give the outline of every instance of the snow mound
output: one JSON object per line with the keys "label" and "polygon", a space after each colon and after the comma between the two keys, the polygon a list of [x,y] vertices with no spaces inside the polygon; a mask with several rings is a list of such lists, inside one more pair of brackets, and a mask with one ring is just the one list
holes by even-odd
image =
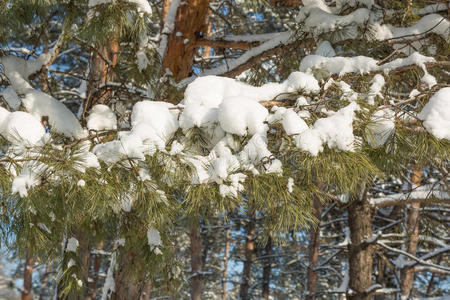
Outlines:
{"label": "snow mound", "polygon": [[445,87],[436,92],[430,99],[428,103],[424,107],[418,116],[423,122],[424,127],[432,134],[439,139],[445,139],[450,140],[450,87]]}
{"label": "snow mound", "polygon": [[112,110],[107,106],[102,104],[94,105],[90,111],[90,113],[86,120],[88,129],[93,130],[106,130],[117,129],[117,120],[116,116]]}

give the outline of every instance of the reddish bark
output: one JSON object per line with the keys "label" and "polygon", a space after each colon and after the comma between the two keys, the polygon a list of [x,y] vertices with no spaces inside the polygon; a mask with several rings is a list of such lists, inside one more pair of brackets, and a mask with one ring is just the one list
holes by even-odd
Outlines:
{"label": "reddish bark", "polygon": [[255,246],[255,222],[254,215],[252,214],[249,221],[246,225],[246,231],[245,254],[245,258],[242,276],[240,288],[240,299],[245,300],[249,299],[249,295],[250,277],[253,260],[252,260],[254,252]]}
{"label": "reddish bark", "polygon": [[27,253],[26,256],[24,267],[24,279],[23,290],[21,295],[21,299],[24,300],[31,300],[32,290],[32,283],[33,263],[33,259],[29,253]]}
{"label": "reddish bark", "polygon": [[202,239],[201,235],[198,231],[199,227],[191,224],[190,239],[191,249],[190,247],[191,255],[191,273],[192,271],[191,280],[191,300],[202,300],[203,278],[202,273],[203,269],[202,250]]}
{"label": "reddish bark", "polygon": [[195,54],[198,48],[197,41],[200,38],[206,33],[208,26],[206,21],[208,9],[209,1],[205,0],[185,0],[178,8],[174,28],[168,38],[168,42],[166,52],[163,58],[163,69],[169,69],[172,73],[175,80],[179,81],[189,76],[191,72]]}
{"label": "reddish bark", "polygon": [[[307,272],[307,295],[305,299],[310,300],[316,300],[316,290],[318,279],[318,275],[316,269],[318,264],[319,250],[320,227],[319,223],[317,226],[311,229],[310,236],[309,249],[308,256],[309,264]],[[314,215],[319,222],[320,223],[320,217],[322,209],[322,205],[318,199],[314,199],[313,202],[314,211]]]}
{"label": "reddish bark", "polygon": [[[410,205],[408,210],[407,227],[409,239],[408,240],[408,253],[415,255],[417,251],[417,247],[419,240],[420,206],[421,206],[420,201],[413,201]],[[402,285],[402,297],[409,297],[413,288],[414,278],[414,268],[407,268],[402,271],[401,275]],[[416,170],[412,173],[411,180],[416,186],[420,185],[422,174],[421,170]]]}
{"label": "reddish bark", "polygon": [[100,46],[97,51],[92,52],[90,64],[90,71],[88,76],[87,89],[87,98],[84,106],[83,117],[84,118],[86,113],[93,105],[107,102],[111,95],[111,91],[107,88],[99,89],[100,85],[114,80],[114,75],[111,68],[116,67],[119,49],[118,37],[113,37],[106,42],[105,45]]}

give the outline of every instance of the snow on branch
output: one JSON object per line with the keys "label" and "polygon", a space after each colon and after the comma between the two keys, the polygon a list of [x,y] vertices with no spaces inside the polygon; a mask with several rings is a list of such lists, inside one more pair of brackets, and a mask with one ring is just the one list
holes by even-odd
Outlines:
{"label": "snow on branch", "polygon": [[426,201],[431,199],[429,198],[435,198],[440,201],[446,201],[450,200],[450,196],[448,192],[440,189],[439,190],[440,186],[430,185],[425,185],[417,188],[408,193],[388,195],[388,196],[377,198],[372,198],[369,200],[370,204],[379,208],[391,206],[396,205],[404,205],[409,203],[413,201]]}

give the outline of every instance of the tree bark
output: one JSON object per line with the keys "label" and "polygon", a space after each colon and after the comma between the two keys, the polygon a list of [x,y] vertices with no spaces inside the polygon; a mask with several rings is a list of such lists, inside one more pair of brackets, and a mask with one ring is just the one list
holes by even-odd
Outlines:
{"label": "tree bark", "polygon": [[32,283],[33,263],[33,259],[29,252],[27,250],[24,266],[24,278],[23,290],[21,295],[21,299],[24,300],[31,300],[32,290]]}
{"label": "tree bark", "polygon": [[349,247],[349,291],[347,294],[347,300],[369,300],[373,298],[370,294],[365,293],[372,284],[373,245],[364,241],[372,236],[372,209],[367,199],[367,191],[361,199],[353,200],[348,209],[348,218],[351,240]]}
{"label": "tree bark", "polygon": [[163,53],[163,69],[169,69],[172,73],[175,81],[179,81],[189,76],[192,70],[192,66],[194,61],[194,57],[198,48],[196,41],[206,33],[208,25],[207,26],[206,20],[209,2],[208,0],[185,0],[178,8],[174,28],[168,38],[168,42],[165,55]]}
{"label": "tree bark", "polygon": [[191,300],[202,300],[203,278],[202,273],[203,269],[202,250],[202,239],[201,235],[199,231],[199,226],[192,224],[190,234],[190,239],[191,249],[190,247],[191,255]]}
{"label": "tree bark", "polygon": [[114,274],[115,286],[115,291],[111,295],[111,300],[138,299],[139,299],[141,290],[141,283],[139,279],[135,277],[138,276],[129,271],[133,268],[133,263],[136,256],[137,258],[137,253],[130,251],[125,252],[120,252],[118,260],[118,268]]}
{"label": "tree bark", "polygon": [[315,198],[313,201],[314,213],[315,218],[318,220],[318,225],[312,228],[310,232],[310,240],[309,244],[308,255],[309,265],[307,271],[307,294],[305,299],[310,300],[316,300],[316,291],[318,276],[316,269],[318,264],[319,251],[320,227],[320,219],[322,208],[322,206],[319,200]]}
{"label": "tree bark", "polygon": [[[98,274],[100,269],[102,259],[100,255],[97,254],[94,258],[93,263],[92,281],[88,283],[89,285],[89,295],[86,299],[96,299],[97,295]],[[97,250],[102,250],[104,245],[103,241],[102,240],[97,248]]]}
{"label": "tree bark", "polygon": [[255,224],[254,213],[251,213],[250,219],[246,225],[246,231],[245,254],[245,258],[242,276],[240,288],[240,299],[245,300],[249,299],[249,294],[248,296],[250,281],[250,277],[251,269],[253,261],[252,260],[254,252],[255,246]]}
{"label": "tree bark", "polygon": [[[420,209],[421,205],[419,200],[411,202],[408,212],[407,223],[408,237],[409,235],[408,244],[408,254],[416,255],[419,238]],[[413,288],[414,278],[414,268],[407,268],[402,270],[401,275],[402,297],[408,298],[411,294]],[[412,172],[411,179],[412,183],[416,186],[420,185],[422,174],[421,169],[417,169]]]}
{"label": "tree bark", "polygon": [[267,243],[265,247],[265,251],[264,255],[266,256],[265,259],[265,263],[263,269],[263,273],[262,292],[262,297],[266,300],[268,300],[270,296],[270,285],[272,257],[272,238],[269,236]]}
{"label": "tree bark", "polygon": [[227,298],[227,274],[229,258],[230,242],[230,228],[227,228],[225,236],[225,245],[224,258],[224,262],[222,278],[222,300],[226,300]]}
{"label": "tree bark", "polygon": [[90,61],[90,68],[87,85],[87,95],[82,117],[84,120],[86,113],[93,105],[107,102],[111,95],[111,91],[107,88],[99,89],[100,85],[114,80],[114,75],[111,69],[116,66],[119,49],[119,44],[118,37],[113,37],[106,42],[105,45],[98,47],[97,51],[93,51]]}

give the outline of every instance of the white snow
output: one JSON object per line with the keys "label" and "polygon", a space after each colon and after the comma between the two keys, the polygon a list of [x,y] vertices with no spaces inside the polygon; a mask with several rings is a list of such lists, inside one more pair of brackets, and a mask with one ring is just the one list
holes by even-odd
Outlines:
{"label": "white snow", "polygon": [[152,251],[156,254],[162,254],[159,248],[160,247],[163,245],[162,242],[160,235],[158,230],[157,230],[152,227],[150,227],[147,232],[147,238],[148,244],[151,250]]}
{"label": "white snow", "polygon": [[304,120],[298,116],[298,114],[292,109],[287,109],[285,113],[284,114],[282,121],[282,125],[287,135],[295,135],[299,134],[308,129],[308,126]]}
{"label": "white snow", "polygon": [[347,73],[354,73],[365,74],[378,69],[377,62],[375,59],[368,57],[364,56],[346,57],[337,56],[333,57],[325,57],[317,55],[308,55],[301,61],[300,66],[300,71],[305,72],[309,72],[315,69],[321,69],[327,71],[331,74],[337,74],[341,76]]}
{"label": "white snow", "polygon": [[238,97],[228,98],[219,106],[218,118],[221,128],[227,132],[243,136],[247,134],[247,133],[251,135],[258,133],[264,133],[268,128],[264,122],[268,115],[267,109],[257,102],[245,97],[237,96]]}
{"label": "white snow", "polygon": [[5,108],[0,107],[0,134],[11,143],[18,145],[32,146],[41,145],[45,134],[45,130],[40,121],[30,114],[25,112],[19,111],[14,112],[10,113]]}
{"label": "white snow", "polygon": [[327,57],[332,57],[336,56],[335,50],[334,49],[329,41],[322,41],[318,46],[314,54],[317,55]]}
{"label": "white snow", "polygon": [[289,193],[292,193],[293,191],[294,183],[294,179],[290,177],[289,176],[287,186]]}
{"label": "white snow", "polygon": [[354,116],[354,112],[360,108],[354,101],[347,106],[341,109],[331,116],[326,118],[319,119],[315,122],[313,127],[306,130],[296,137],[295,140],[296,146],[302,150],[308,152],[314,156],[323,151],[323,145],[327,144],[329,148],[333,148],[344,151],[354,151],[354,139],[352,123]]}
{"label": "white snow", "polygon": [[423,126],[432,134],[439,139],[445,139],[450,140],[450,87],[445,87],[436,92],[430,99],[419,114],[418,113],[418,118],[423,121]]}
{"label": "white snow", "polygon": [[117,129],[117,120],[116,116],[112,110],[106,105],[98,104],[93,106],[87,118],[86,117],[87,125],[88,129],[100,131],[101,130],[112,130]]}
{"label": "white snow", "polygon": [[32,167],[28,164],[23,167],[19,175],[15,177],[14,178],[12,182],[11,192],[12,194],[19,193],[20,197],[27,197],[28,195],[28,190],[40,184],[41,183],[41,179],[39,175],[35,172],[34,172]]}
{"label": "white snow", "polygon": [[384,98],[381,92],[384,85],[385,85],[385,81],[384,77],[380,74],[376,74],[373,78],[371,82],[371,85],[369,89],[369,93],[367,101],[369,105],[373,105],[375,104],[374,100],[376,96],[379,96],[380,98]]}
{"label": "white snow", "polygon": [[79,247],[79,242],[76,238],[72,237],[68,239],[65,252],[72,252],[76,253],[77,251],[78,245]]}
{"label": "white snow", "polygon": [[7,88],[0,92],[0,96],[2,96],[5,100],[9,107],[13,110],[18,110],[21,104],[21,100],[15,91],[11,86],[8,86]]}
{"label": "white snow", "polygon": [[82,187],[84,187],[86,183],[83,179],[81,179],[77,182],[77,186]]}

